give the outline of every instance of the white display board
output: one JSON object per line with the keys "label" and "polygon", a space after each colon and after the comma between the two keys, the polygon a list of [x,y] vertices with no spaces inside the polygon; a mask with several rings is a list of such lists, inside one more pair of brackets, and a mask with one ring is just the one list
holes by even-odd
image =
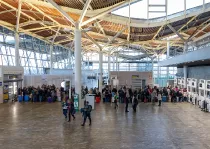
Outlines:
{"label": "white display board", "polygon": [[119,84],[119,80],[118,79],[114,79],[113,82],[113,86],[118,86]]}
{"label": "white display board", "polygon": [[89,105],[91,105],[93,110],[94,108],[95,110],[95,94],[88,94],[85,96],[85,100],[89,102]]}

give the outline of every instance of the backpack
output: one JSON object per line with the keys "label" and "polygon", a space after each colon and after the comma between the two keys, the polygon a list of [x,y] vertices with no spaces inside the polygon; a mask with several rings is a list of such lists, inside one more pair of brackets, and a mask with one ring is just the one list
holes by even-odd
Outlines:
{"label": "backpack", "polygon": [[137,98],[134,98],[134,104],[138,105],[138,101]]}
{"label": "backpack", "polygon": [[92,106],[90,105],[88,105],[87,113],[88,111],[90,113],[92,110]]}

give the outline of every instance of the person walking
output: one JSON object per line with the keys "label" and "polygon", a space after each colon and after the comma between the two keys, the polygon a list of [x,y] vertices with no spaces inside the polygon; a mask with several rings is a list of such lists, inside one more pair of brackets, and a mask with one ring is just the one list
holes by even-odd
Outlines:
{"label": "person walking", "polygon": [[87,101],[85,106],[83,110],[83,114],[84,118],[83,123],[81,126],[84,126],[86,122],[87,117],[89,120],[89,124],[90,126],[92,121],[91,120],[91,116],[92,106],[88,104],[90,103]]}
{"label": "person walking", "polygon": [[[56,91],[57,101],[61,101],[61,93],[59,88],[57,88]],[[70,96],[70,98],[71,98],[71,97]]]}
{"label": "person walking", "polygon": [[117,98],[118,100],[117,92],[114,96],[114,99],[115,109],[118,109],[118,103]]}
{"label": "person walking", "polygon": [[161,106],[162,98],[161,92],[158,92],[158,99],[159,105],[157,106]]}
{"label": "person walking", "polygon": [[155,88],[154,88],[151,94],[151,97],[152,103],[155,103],[155,101],[157,97],[157,92]]}
{"label": "person walking", "polygon": [[133,109],[135,113],[136,112],[137,104],[138,106],[138,101],[137,96],[134,96],[133,99],[133,103],[132,101],[133,105]]}
{"label": "person walking", "polygon": [[74,116],[75,112],[74,104],[71,100],[71,103],[69,99],[68,102],[68,119],[69,117],[68,122],[72,121],[71,120],[71,115],[73,118],[74,121],[75,119],[75,114]]}
{"label": "person walking", "polygon": [[125,112],[130,112],[128,110],[129,98],[129,94],[127,90],[126,94],[125,103],[126,107],[125,105]]}
{"label": "person walking", "polygon": [[67,119],[67,115],[68,105],[65,100],[65,99],[64,97],[62,104],[63,114],[65,117],[65,119]]}

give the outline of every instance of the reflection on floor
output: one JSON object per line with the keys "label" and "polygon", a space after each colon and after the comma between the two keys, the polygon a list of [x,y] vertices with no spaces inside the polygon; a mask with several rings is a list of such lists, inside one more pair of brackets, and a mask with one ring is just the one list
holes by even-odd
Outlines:
{"label": "reflection on floor", "polygon": [[174,104],[165,102],[161,108],[156,105],[140,103],[138,107],[138,110],[136,114],[132,113],[131,105],[129,105],[130,110],[129,114],[124,112],[124,105],[121,104],[118,110],[114,110],[113,105],[102,103],[96,106],[96,110],[92,112],[93,125],[89,127],[88,122],[85,127],[80,126],[82,119],[80,112],[76,114],[76,120],[71,122],[66,122],[62,114],[60,102],[51,104],[45,103],[27,103],[23,104],[17,103],[9,104],[0,104],[0,148],[3,149],[80,149],[177,149],[203,149],[210,148],[210,113],[203,113],[199,108],[187,103],[182,103]]}

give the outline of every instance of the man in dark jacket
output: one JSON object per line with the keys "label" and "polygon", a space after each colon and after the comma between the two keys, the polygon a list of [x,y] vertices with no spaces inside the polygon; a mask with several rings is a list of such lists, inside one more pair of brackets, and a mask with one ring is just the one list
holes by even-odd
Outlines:
{"label": "man in dark jacket", "polygon": [[138,100],[136,96],[134,96],[133,105],[133,109],[135,113],[136,111],[136,109],[138,104]]}
{"label": "man in dark jacket", "polygon": [[84,126],[87,118],[89,119],[89,125],[91,125],[91,116],[92,106],[88,104],[90,103],[87,101],[85,106],[84,109],[83,115],[84,117],[83,124],[80,126]]}

